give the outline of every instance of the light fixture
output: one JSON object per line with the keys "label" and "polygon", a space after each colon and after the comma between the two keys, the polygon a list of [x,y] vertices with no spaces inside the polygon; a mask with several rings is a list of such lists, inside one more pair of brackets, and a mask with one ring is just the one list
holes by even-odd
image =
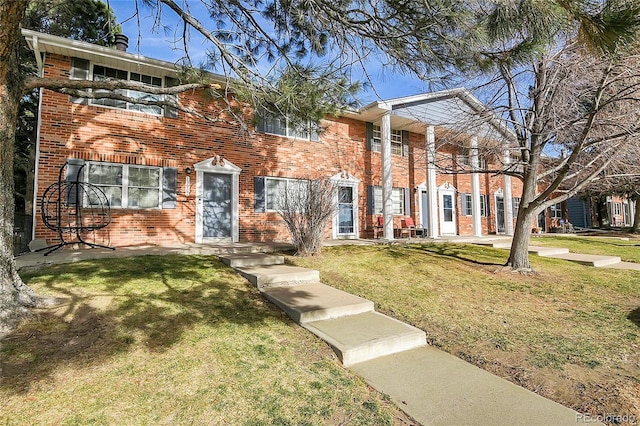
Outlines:
{"label": "light fixture", "polygon": [[185,171],[187,175],[190,175],[192,172],[192,168],[190,167],[186,167]]}

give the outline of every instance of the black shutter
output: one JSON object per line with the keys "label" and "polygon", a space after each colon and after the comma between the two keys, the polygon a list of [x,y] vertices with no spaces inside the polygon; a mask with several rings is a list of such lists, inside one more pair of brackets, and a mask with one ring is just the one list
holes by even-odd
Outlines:
{"label": "black shutter", "polygon": [[367,214],[370,215],[374,214],[374,186],[368,186],[367,189]]}
{"label": "black shutter", "polygon": [[163,169],[163,182],[162,205],[162,209],[175,209],[177,204],[177,168],[171,168],[167,167]]}
{"label": "black shutter", "polygon": [[71,205],[75,205],[78,201],[80,190],[78,183],[84,181],[83,170],[85,164],[84,160],[78,159],[67,159],[66,180],[68,183],[66,187],[66,196],[67,204]]}
{"label": "black shutter", "polygon": [[254,176],[254,211],[257,213],[264,213],[266,210],[266,198],[265,177],[259,176]]}
{"label": "black shutter", "polygon": [[411,188],[404,188],[404,214],[410,216],[411,214]]}
{"label": "black shutter", "polygon": [[490,196],[491,195],[487,194],[485,196],[486,203],[485,201],[486,211],[486,215],[487,217],[491,216],[491,209],[490,200]]}
{"label": "black shutter", "polygon": [[366,133],[365,131],[366,145],[368,151],[372,150],[373,129],[373,123],[369,122],[366,122]]}
{"label": "black shutter", "polygon": [[404,129],[401,133],[402,137],[402,155],[408,157],[409,155],[409,132],[405,130]]}

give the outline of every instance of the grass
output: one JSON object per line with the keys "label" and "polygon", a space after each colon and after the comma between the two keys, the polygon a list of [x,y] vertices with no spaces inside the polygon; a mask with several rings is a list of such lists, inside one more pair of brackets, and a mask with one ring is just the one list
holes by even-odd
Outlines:
{"label": "grass", "polygon": [[24,279],[40,293],[68,298],[68,303],[55,309],[41,311],[4,340],[0,349],[0,424],[61,424],[229,424],[234,425],[397,424],[407,422],[406,416],[386,398],[371,389],[359,378],[341,366],[327,346],[309,333],[291,322],[281,311],[263,300],[258,291],[212,256],[146,256],[126,259],[107,259],[55,266],[25,275]]}
{"label": "grass", "polygon": [[[531,257],[533,267],[540,272],[527,275],[515,274],[502,268],[508,256],[508,251],[470,245],[438,244],[412,244],[384,246],[348,246],[325,248],[321,257],[310,259],[292,258],[295,264],[320,270],[323,282],[374,301],[378,310],[425,330],[432,344],[488,370],[581,412],[602,415],[614,413],[631,415],[640,420],[640,274],[636,271],[591,268],[556,259]],[[626,248],[629,259],[640,255],[640,247],[630,245]]]}
{"label": "grass", "polygon": [[564,247],[574,253],[619,256],[624,261],[640,263],[640,238],[630,234],[620,234],[630,239],[628,240],[623,240],[619,238],[607,237],[561,237],[546,235],[543,237],[535,237],[531,238],[530,244],[537,246]]}

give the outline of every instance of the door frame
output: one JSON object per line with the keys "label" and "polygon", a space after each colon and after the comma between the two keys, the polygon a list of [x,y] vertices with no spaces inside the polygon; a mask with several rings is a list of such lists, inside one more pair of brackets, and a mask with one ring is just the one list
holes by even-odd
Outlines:
{"label": "door frame", "polygon": [[[457,221],[456,198],[456,188],[448,182],[444,182],[446,183],[438,187],[439,217],[439,221],[440,235],[457,235]],[[448,226],[450,226],[453,232],[447,232],[450,230],[445,228],[444,223],[444,209],[443,196],[445,195],[450,195],[452,198],[452,224]]]}
{"label": "door frame", "polygon": [[[195,164],[194,168],[196,172],[196,189],[195,234],[195,242],[199,244],[213,242],[239,242],[239,176],[242,170],[232,163],[218,155],[212,157]],[[203,181],[204,173],[220,174],[231,175],[231,238],[203,238],[203,220],[204,216],[203,201],[203,192],[204,194]]]}
{"label": "door frame", "polygon": [[[360,180],[345,171],[344,171],[331,177],[330,180],[334,188],[334,202],[336,207],[336,211],[333,216],[332,223],[332,239],[355,239],[359,238],[359,191],[358,191]],[[352,193],[353,216],[354,228],[354,233],[339,233],[339,215],[337,210],[338,202],[338,187],[352,187]]]}
{"label": "door frame", "polygon": [[[494,193],[495,217],[496,234],[506,234],[506,212],[505,210],[506,206],[504,194],[501,188]],[[499,215],[498,202],[498,198],[502,198],[502,205],[503,207],[502,212],[502,216],[503,228],[501,232],[499,229]]]}

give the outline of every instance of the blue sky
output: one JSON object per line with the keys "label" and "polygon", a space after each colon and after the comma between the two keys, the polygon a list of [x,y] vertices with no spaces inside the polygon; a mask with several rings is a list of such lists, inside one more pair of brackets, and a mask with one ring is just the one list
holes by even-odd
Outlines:
{"label": "blue sky", "polygon": [[[175,28],[181,29],[178,18],[167,6],[163,8],[162,24],[167,28],[153,31],[154,17],[151,10],[138,3],[140,13],[135,17],[136,4],[135,0],[109,0],[109,5],[115,13],[118,22],[122,25],[123,33],[129,37],[129,52],[135,52],[150,57],[170,61],[176,61],[184,55],[181,46],[173,46]],[[403,75],[372,61],[365,66],[371,79],[372,87],[362,92],[358,97],[364,105],[379,98],[388,99],[422,93],[427,91],[426,84],[418,79]],[[196,37],[196,33],[192,30],[192,39],[189,45],[189,52],[193,62],[197,64],[205,59],[208,45],[201,37]],[[201,1],[189,1],[189,5],[196,8],[194,15],[204,23],[206,19],[206,13],[201,9],[196,9]]]}

